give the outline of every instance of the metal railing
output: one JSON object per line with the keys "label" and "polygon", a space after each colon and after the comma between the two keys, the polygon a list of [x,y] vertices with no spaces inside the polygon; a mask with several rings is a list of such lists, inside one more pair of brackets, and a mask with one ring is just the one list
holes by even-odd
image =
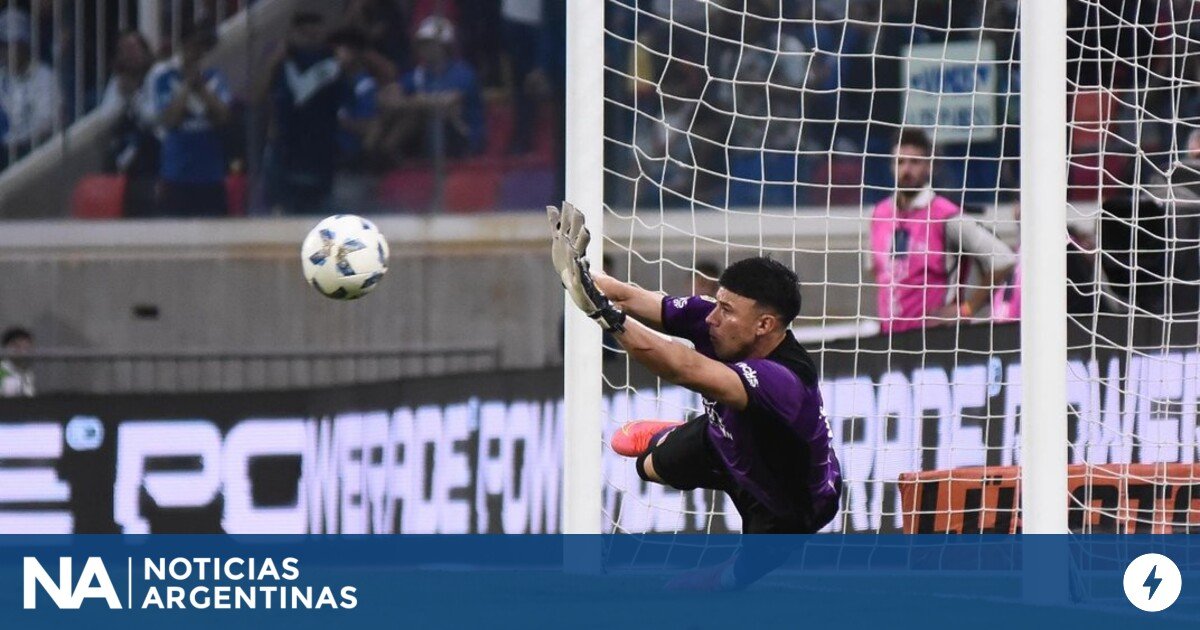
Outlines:
{"label": "metal railing", "polygon": [[177,49],[185,25],[201,22],[218,25],[246,10],[255,0],[38,0],[26,3],[9,2],[0,12],[0,43],[12,41],[0,63],[0,89],[29,94],[29,96],[8,96],[9,105],[17,105],[18,111],[6,112],[8,127],[5,143],[0,148],[0,166],[12,164],[56,136],[66,143],[63,131],[101,105],[111,81],[115,81],[122,52],[121,39],[136,32],[147,46],[148,64],[161,60]]}
{"label": "metal railing", "polygon": [[123,352],[64,349],[41,350],[22,355],[0,354],[0,360],[17,360],[32,370],[36,395],[67,393],[115,394],[120,393],[187,393],[301,389],[393,381],[398,379],[493,371],[502,365],[499,345],[466,344],[371,348],[259,350],[208,350]]}

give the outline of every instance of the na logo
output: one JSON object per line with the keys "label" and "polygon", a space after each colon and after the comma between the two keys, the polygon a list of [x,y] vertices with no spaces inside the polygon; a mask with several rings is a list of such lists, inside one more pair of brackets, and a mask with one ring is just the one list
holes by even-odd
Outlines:
{"label": "na logo", "polygon": [[95,598],[104,599],[110,609],[121,609],[121,603],[102,559],[98,557],[89,557],[84,565],[77,581],[72,585],[73,570],[71,557],[60,557],[57,583],[35,557],[23,557],[23,609],[36,609],[37,605],[36,585],[40,585],[45,592],[59,609],[79,609],[86,599]]}

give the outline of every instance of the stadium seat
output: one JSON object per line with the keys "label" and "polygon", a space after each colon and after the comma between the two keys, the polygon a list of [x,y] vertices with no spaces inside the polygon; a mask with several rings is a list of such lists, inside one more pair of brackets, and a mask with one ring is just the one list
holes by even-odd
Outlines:
{"label": "stadium seat", "polygon": [[1115,97],[1110,92],[1097,90],[1077,92],[1071,101],[1071,151],[1078,153],[1100,146],[1104,134],[1111,123]]}
{"label": "stadium seat", "polygon": [[862,169],[861,159],[854,157],[839,157],[832,158],[832,164],[819,160],[814,171],[814,179],[818,186],[811,191],[810,203],[821,205],[828,203],[832,205],[859,205],[862,199]]}
{"label": "stadium seat", "polygon": [[124,175],[94,174],[85,176],[76,184],[72,197],[72,216],[76,218],[91,219],[115,219],[123,216],[127,180]]}
{"label": "stadium seat", "polygon": [[423,212],[428,210],[433,199],[435,188],[435,175],[431,168],[422,168],[418,169],[404,169],[393,171],[385,175],[380,182],[378,190],[378,200],[381,205],[392,210],[404,212]]}
{"label": "stadium seat", "polygon": [[532,143],[532,150],[529,158],[530,163],[541,165],[553,165],[558,143],[556,136],[559,130],[557,119],[558,113],[552,106],[552,102],[543,102],[539,107],[539,111],[534,124]]}
{"label": "stadium seat", "polygon": [[508,151],[514,128],[514,115],[511,105],[507,102],[493,102],[488,103],[486,107],[486,145],[484,149],[484,154],[490,156],[502,156]]}
{"label": "stadium seat", "polygon": [[552,169],[541,167],[512,169],[504,174],[500,186],[498,208],[506,210],[524,210],[539,209],[546,205],[554,202],[555,175]]}
{"label": "stadium seat", "polygon": [[446,178],[444,201],[444,211],[450,213],[467,213],[494,210],[497,205],[500,182],[500,173],[498,169],[488,166],[481,167],[468,164],[453,167]]}
{"label": "stadium seat", "polygon": [[226,176],[225,181],[228,215],[238,217],[245,216],[247,207],[248,191],[248,182],[245,173],[233,173]]}
{"label": "stadium seat", "polygon": [[1113,153],[1090,152],[1071,156],[1069,163],[1068,184],[1068,200],[1096,200],[1102,193],[1106,196],[1119,191],[1121,178],[1129,163],[1129,156]]}

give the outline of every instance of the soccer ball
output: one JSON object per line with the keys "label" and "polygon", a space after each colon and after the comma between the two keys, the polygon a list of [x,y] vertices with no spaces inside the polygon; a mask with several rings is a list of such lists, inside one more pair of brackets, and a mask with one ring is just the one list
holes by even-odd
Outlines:
{"label": "soccer ball", "polygon": [[303,272],[306,279],[321,294],[333,299],[350,300],[359,298],[373,290],[387,271],[389,249],[384,237],[372,222],[356,215],[342,214],[325,218],[309,232],[302,245],[301,253]]}

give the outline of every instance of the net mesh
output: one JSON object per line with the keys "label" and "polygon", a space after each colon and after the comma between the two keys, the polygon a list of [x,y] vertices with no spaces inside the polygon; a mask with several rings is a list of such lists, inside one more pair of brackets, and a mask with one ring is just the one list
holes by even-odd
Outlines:
{"label": "net mesh", "polygon": [[[671,295],[704,293],[726,263],[764,253],[788,264],[802,276],[804,304],[795,333],[819,361],[825,406],[845,480],[842,509],[825,531],[1012,531],[1018,528],[1021,403],[1019,347],[1020,270],[1005,253],[961,235],[941,243],[902,243],[871,217],[895,193],[894,141],[903,126],[924,129],[934,144],[929,186],[962,213],[928,219],[926,236],[956,229],[957,216],[1018,251],[1020,41],[1016,0],[964,3],[833,0],[609,0],[605,28],[605,269],[641,286]],[[1077,531],[1168,531],[1191,524],[1197,381],[1196,325],[1200,290],[1200,223],[1191,209],[1200,192],[1200,169],[1188,156],[1197,111],[1194,10],[1188,2],[1074,0],[1068,4],[1069,229],[1063,235],[1070,330],[1068,397],[1071,527]],[[631,462],[609,452],[606,443],[604,511],[609,531],[736,532],[741,522],[726,497],[708,490],[683,493],[639,480]],[[611,343],[605,359],[605,440],[628,419],[681,420],[703,412],[698,396],[653,378]],[[917,258],[945,276],[945,291],[919,290],[933,315],[908,331],[887,335],[879,294],[896,290],[898,269]],[[985,293],[983,307],[970,313],[941,306],[971,299]]]}
{"label": "net mesh", "polygon": [[1068,309],[1072,314],[1068,399],[1071,406],[1071,527],[1083,531],[1158,532],[1190,531],[1197,515],[1192,502],[1196,480],[1197,289],[1200,276],[1197,223],[1200,135],[1195,134],[1200,106],[1197,78],[1200,26],[1193,3],[1137,1],[1072,3],[1068,33],[1068,65],[1070,201],[1080,221],[1068,230]]}

